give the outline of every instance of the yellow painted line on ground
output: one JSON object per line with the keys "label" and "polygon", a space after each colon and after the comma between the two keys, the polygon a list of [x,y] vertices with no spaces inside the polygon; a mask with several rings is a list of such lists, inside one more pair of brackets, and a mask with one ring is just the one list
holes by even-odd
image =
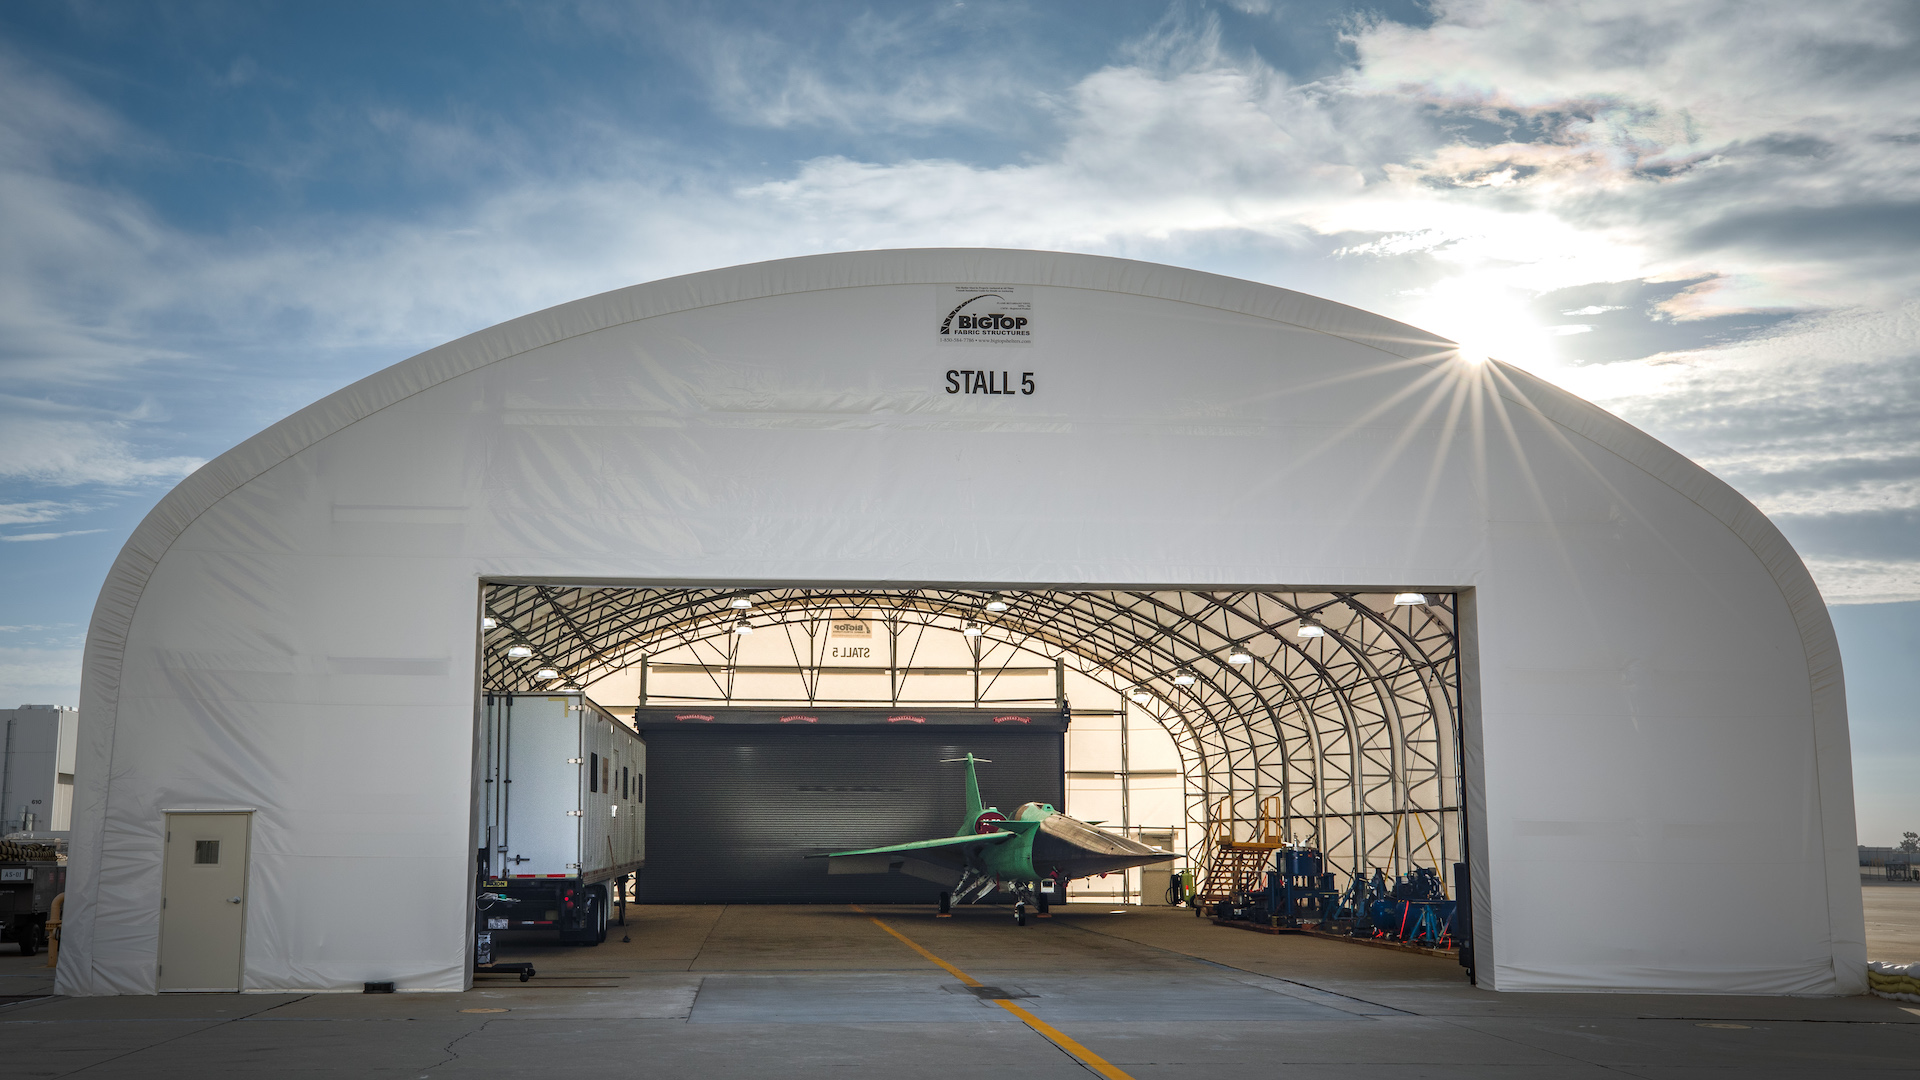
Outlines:
{"label": "yellow painted line on ground", "polygon": [[[1134,1078],[1061,1031],[1011,1001],[996,998],[993,1003],[998,1005],[1082,1063],[1095,1073],[1110,1080],[1134,1080]],[[852,905],[853,910],[866,915],[876,925],[926,959],[960,980],[965,986],[976,987],[984,985],[953,965],[940,958],[878,918],[869,914],[859,905]]]}

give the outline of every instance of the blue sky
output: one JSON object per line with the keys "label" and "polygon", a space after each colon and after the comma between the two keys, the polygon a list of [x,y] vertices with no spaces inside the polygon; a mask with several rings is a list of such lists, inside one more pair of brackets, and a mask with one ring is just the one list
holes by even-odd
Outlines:
{"label": "blue sky", "polygon": [[1764,508],[1799,547],[1833,608],[1847,662],[1863,842],[1886,843],[1920,819],[1920,444],[1920,8],[1905,0],[1339,3],[680,3],[22,3],[0,6],[0,604],[0,704],[75,701],[83,630],[103,574],[130,529],[166,489],[198,464],[326,392],[439,342],[551,304],[656,277],[766,258],[850,248],[970,244],[1068,249],[1164,261],[1299,288],[1421,325],[1568,386],[1704,463]]}

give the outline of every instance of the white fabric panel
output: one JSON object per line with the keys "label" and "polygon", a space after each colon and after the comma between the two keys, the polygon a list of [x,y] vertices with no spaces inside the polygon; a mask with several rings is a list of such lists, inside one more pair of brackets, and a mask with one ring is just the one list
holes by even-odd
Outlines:
{"label": "white fabric panel", "polygon": [[[57,985],[64,994],[152,993],[163,808],[216,805],[256,807],[245,986],[336,990],[383,978],[414,989],[458,989],[465,981],[478,583],[486,577],[644,583],[913,583],[1462,588],[1471,610],[1469,764],[1483,983],[1499,988],[1857,994],[1865,985],[1844,701],[1831,625],[1804,566],[1764,516],[1719,480],[1614,417],[1510,368],[1459,365],[1446,342],[1366,313],[1283,290],[1166,267],[1082,256],[1009,251],[903,251],[824,256],[734,268],[626,289],[527,316],[435,349],[357,383],[273,426],[184,480],[133,533],[104,586],[87,642],[69,903]],[[937,286],[972,281],[1032,286],[1037,336],[1031,347],[943,346],[935,341]],[[944,371],[969,366],[1037,373],[1034,396],[947,395]],[[371,924],[362,898],[373,881],[389,887],[388,921]]]}

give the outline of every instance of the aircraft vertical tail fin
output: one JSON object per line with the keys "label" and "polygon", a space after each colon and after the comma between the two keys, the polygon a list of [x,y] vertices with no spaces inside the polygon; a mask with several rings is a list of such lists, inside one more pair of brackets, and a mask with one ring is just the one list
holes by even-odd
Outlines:
{"label": "aircraft vertical tail fin", "polygon": [[966,766],[966,782],[967,816],[960,833],[965,834],[974,832],[978,821],[985,808],[980,794],[975,767],[977,762],[985,762],[990,763],[990,759],[980,759],[969,753],[963,758],[943,760],[947,762],[964,762]]}

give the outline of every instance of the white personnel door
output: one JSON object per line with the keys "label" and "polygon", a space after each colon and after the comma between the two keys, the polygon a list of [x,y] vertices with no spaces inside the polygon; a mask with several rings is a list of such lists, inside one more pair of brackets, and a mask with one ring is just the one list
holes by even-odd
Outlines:
{"label": "white personnel door", "polygon": [[245,921],[249,829],[251,814],[239,812],[167,813],[159,957],[158,986],[159,991],[239,991]]}

